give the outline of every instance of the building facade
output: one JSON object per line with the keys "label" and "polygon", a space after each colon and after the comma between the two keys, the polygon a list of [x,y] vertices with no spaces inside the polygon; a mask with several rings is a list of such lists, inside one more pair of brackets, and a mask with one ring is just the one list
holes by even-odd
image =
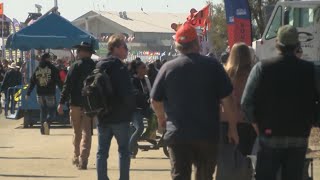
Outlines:
{"label": "building facade", "polygon": [[172,23],[184,23],[186,20],[187,14],[159,13],[133,12],[122,12],[90,11],[73,21],[73,24],[92,33],[92,34],[100,39],[100,49],[98,52],[100,56],[105,56],[107,52],[106,47],[106,43],[111,34],[120,33],[126,36],[129,49],[129,59],[132,59],[138,56],[145,60],[152,59],[157,59],[161,56],[170,56],[174,54],[174,48],[172,48],[173,42],[173,37],[175,33],[171,26]]}

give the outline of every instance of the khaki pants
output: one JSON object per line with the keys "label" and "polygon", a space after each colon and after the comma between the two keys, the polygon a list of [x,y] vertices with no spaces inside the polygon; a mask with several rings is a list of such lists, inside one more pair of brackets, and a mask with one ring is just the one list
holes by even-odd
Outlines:
{"label": "khaki pants", "polygon": [[74,157],[76,158],[80,157],[80,160],[85,161],[87,161],[90,154],[91,145],[92,137],[92,132],[91,127],[92,129],[92,122],[93,120],[89,117],[85,115],[81,107],[74,106],[70,106],[70,117],[72,126],[74,130],[73,144],[74,146]]}

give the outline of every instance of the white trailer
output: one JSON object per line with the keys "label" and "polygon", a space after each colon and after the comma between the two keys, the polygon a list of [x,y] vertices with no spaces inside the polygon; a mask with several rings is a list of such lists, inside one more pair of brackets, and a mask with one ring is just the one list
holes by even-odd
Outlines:
{"label": "white trailer", "polygon": [[277,55],[277,51],[275,47],[276,41],[277,32],[280,27],[288,24],[293,26],[297,28],[299,32],[299,39],[303,50],[303,54],[302,59],[313,61],[320,61],[320,1],[286,1],[282,2],[278,2],[275,7],[267,25],[261,39],[257,41],[253,42],[253,47],[255,48],[257,57],[261,60],[268,58],[273,57]]}

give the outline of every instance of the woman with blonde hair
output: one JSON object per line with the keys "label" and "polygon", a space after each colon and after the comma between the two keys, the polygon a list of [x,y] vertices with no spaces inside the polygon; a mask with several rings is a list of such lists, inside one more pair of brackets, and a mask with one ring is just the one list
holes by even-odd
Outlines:
{"label": "woman with blonde hair", "polygon": [[216,180],[232,180],[236,179],[241,180],[250,180],[252,176],[252,172],[249,166],[250,161],[245,157],[250,154],[251,154],[251,150],[255,140],[256,136],[255,132],[251,125],[251,124],[246,123],[243,112],[241,110],[241,105],[240,105],[242,94],[244,90],[248,76],[253,66],[253,62],[251,54],[249,48],[246,44],[242,43],[236,43],[232,47],[225,69],[231,80],[233,85],[233,90],[232,95],[234,99],[236,109],[235,109],[238,119],[238,130],[240,141],[238,145],[229,144],[227,140],[228,124],[227,114],[222,110],[226,107],[221,107],[221,116],[220,141],[219,148],[220,148],[218,161],[217,168]]}

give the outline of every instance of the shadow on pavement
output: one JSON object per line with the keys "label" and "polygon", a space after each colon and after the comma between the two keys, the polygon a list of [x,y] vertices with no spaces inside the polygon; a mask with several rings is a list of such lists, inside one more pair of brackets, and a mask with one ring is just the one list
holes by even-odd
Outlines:
{"label": "shadow on pavement", "polygon": [[[171,169],[140,169],[130,168],[130,171],[137,172],[162,172],[171,171]],[[119,169],[108,169],[108,171],[119,171]],[[96,170],[96,168],[88,168],[88,170]]]}
{"label": "shadow on pavement", "polygon": [[73,134],[51,134],[48,136],[73,136]]}
{"label": "shadow on pavement", "polygon": [[135,171],[140,172],[141,171],[148,172],[152,172],[153,171],[158,172],[171,171],[170,169],[130,169],[130,171]]}
{"label": "shadow on pavement", "polygon": [[39,160],[43,159],[45,160],[48,159],[63,159],[61,158],[56,158],[42,157],[0,157],[0,159],[27,159],[25,160],[30,159],[41,159]]}
{"label": "shadow on pavement", "polygon": [[[134,171],[138,172],[142,171],[147,172],[154,172],[152,171],[157,172],[162,172],[171,171],[171,169],[130,169],[130,171]],[[108,171],[119,171],[119,169],[108,169]],[[98,170],[95,168],[88,168],[88,170]]]}
{"label": "shadow on pavement", "polygon": [[15,147],[3,147],[5,146],[1,147],[0,145],[0,149],[10,149]]}
{"label": "shadow on pavement", "polygon": [[[72,128],[71,125],[56,125],[54,124],[50,126],[50,129],[68,129]],[[40,129],[40,125],[36,124],[38,125],[33,125],[32,127],[24,128],[23,125],[21,125],[15,128],[16,129]]]}
{"label": "shadow on pavement", "polygon": [[169,158],[153,157],[137,157],[134,159],[140,159],[153,160],[168,160]]}
{"label": "shadow on pavement", "polygon": [[0,174],[0,177],[9,177],[24,178],[78,178],[75,176],[49,176],[33,175],[16,175],[4,174]]}

